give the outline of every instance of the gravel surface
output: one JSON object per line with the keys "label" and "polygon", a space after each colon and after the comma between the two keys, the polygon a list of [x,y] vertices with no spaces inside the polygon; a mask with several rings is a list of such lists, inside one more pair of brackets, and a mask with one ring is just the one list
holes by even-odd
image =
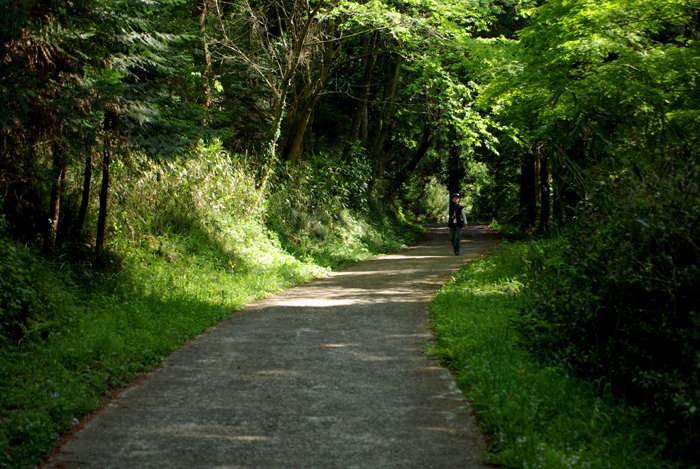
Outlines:
{"label": "gravel surface", "polygon": [[162,366],[122,392],[59,449],[43,467],[48,468],[323,468],[414,468],[487,467],[481,462],[482,440],[463,395],[457,389],[449,372],[425,354],[432,335],[429,326],[429,304],[435,293],[464,262],[479,256],[498,243],[498,235],[485,226],[472,226],[463,236],[461,257],[453,254],[444,226],[429,226],[430,234],[421,244],[394,254],[383,256],[252,303],[225,321],[203,333],[167,358]]}

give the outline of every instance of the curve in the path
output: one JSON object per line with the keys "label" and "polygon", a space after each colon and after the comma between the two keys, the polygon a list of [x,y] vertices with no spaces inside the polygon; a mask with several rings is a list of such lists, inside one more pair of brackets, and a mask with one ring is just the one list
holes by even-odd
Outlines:
{"label": "curve in the path", "polygon": [[425,355],[425,343],[431,340],[428,311],[433,294],[464,262],[484,253],[498,242],[498,235],[485,226],[473,227],[463,235],[462,257],[453,255],[444,226],[430,226],[431,235],[419,245],[391,255],[383,256],[256,302],[191,341],[164,361],[163,366],[120,394],[76,434],[45,464],[44,468],[267,468],[290,467],[327,468],[427,468],[482,467],[480,437],[462,394],[457,390],[449,373]]}

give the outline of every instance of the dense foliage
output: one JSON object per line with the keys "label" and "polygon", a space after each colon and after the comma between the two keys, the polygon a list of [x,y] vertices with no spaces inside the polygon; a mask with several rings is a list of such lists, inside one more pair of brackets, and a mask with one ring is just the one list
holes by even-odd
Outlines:
{"label": "dense foliage", "polygon": [[[3,236],[0,240],[0,251],[3,255],[0,259],[0,342],[7,343],[19,343],[28,336],[34,335],[50,326],[56,319],[58,309],[57,305],[62,301],[61,296],[56,294],[59,290],[60,281],[56,278],[43,260],[32,255],[31,251],[22,246],[15,243]],[[49,288],[39,291],[33,287],[38,282],[51,284],[56,283],[56,288]],[[0,225],[0,232],[4,232],[4,227]]]}
{"label": "dense foliage", "polygon": [[698,4],[686,1],[554,1],[535,7],[510,60],[505,62],[487,94],[499,108],[499,116],[517,131],[517,151],[522,154],[520,177],[520,223],[546,232],[552,214],[560,236],[544,246],[533,264],[527,288],[529,301],[518,324],[527,348],[544,360],[563,361],[582,378],[608,381],[614,393],[636,406],[654,425],[664,448],[696,465],[700,459],[694,436],[698,431],[698,349],[698,230],[700,218],[697,180],[699,159],[697,115],[700,103],[698,86]]}
{"label": "dense foliage", "polygon": [[579,206],[575,225],[562,236],[540,247],[534,259],[528,280],[527,301],[517,325],[529,350],[548,361],[566,364],[580,376],[609,383],[613,392],[632,404],[642,406],[643,412],[661,434],[667,446],[683,453],[689,463],[700,460],[695,440],[700,428],[700,298],[696,293],[700,280],[700,196],[698,166],[684,166],[670,169],[661,174],[647,174],[642,181],[628,173],[613,180],[601,181],[589,200]]}
{"label": "dense foliage", "polygon": [[[577,202],[588,196],[588,181],[600,172],[615,173],[625,169],[636,170],[648,163],[657,168],[671,160],[698,161],[697,115],[700,99],[697,80],[700,51],[698,44],[698,4],[691,1],[626,1],[552,0],[527,11],[528,21],[519,34],[520,40],[506,49],[505,58],[494,64],[495,76],[481,98],[492,106],[496,118],[511,129],[501,136],[499,150],[514,153],[520,166],[520,219],[525,229],[539,224],[540,231],[546,231],[552,214],[560,224],[571,217]],[[642,163],[641,157],[648,154],[655,157]]]}
{"label": "dense foliage", "polygon": [[453,369],[459,386],[469,399],[482,427],[488,430],[488,462],[514,468],[678,468],[686,466],[661,454],[662,444],[645,417],[615,398],[604,380],[588,381],[579,379],[563,361],[542,362],[518,344],[521,337],[512,327],[512,321],[518,318],[525,299],[526,283],[531,274],[527,264],[534,261],[539,251],[548,248],[549,241],[502,243],[491,255],[468,264],[437,295],[431,307],[432,325],[436,338],[434,353]]}

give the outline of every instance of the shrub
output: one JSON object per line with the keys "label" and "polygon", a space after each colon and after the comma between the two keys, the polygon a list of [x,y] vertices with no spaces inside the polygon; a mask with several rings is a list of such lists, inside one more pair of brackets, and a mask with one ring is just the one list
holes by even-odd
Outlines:
{"label": "shrub", "polygon": [[656,444],[649,444],[644,419],[639,419],[634,409],[629,409],[613,398],[603,383],[583,381],[574,376],[561,364],[541,364],[528,352],[517,346],[519,336],[509,322],[518,315],[527,268],[526,264],[535,250],[530,248],[532,241],[499,244],[488,257],[474,260],[453,276],[454,280],[439,291],[432,305],[432,327],[436,337],[434,352],[452,367],[459,386],[464,392],[482,428],[489,434],[487,460],[489,464],[511,468],[678,468],[675,462],[659,457]]}
{"label": "shrub", "polygon": [[426,180],[422,180],[416,177],[410,179],[409,183],[406,187],[404,197],[407,201],[407,207],[415,216],[417,221],[421,223],[439,223],[448,206],[449,198],[448,188],[444,185],[439,183],[435,177],[430,177]]}
{"label": "shrub", "polygon": [[56,303],[61,301],[66,287],[60,284],[61,279],[52,272],[46,261],[36,256],[32,249],[6,237],[0,226],[0,343],[6,342],[16,344],[28,337],[47,333],[55,324],[54,317],[57,310]]}
{"label": "shrub", "polygon": [[627,174],[610,181],[600,181],[588,200],[579,204],[576,221],[571,230],[558,239],[541,245],[532,264],[526,304],[516,325],[525,337],[525,346],[545,359],[565,362],[578,374],[587,378],[608,380],[616,394],[641,407],[667,436],[668,448],[679,451],[689,461],[700,462],[700,450],[695,443],[700,427],[700,297],[696,294],[700,279],[700,196],[698,167],[689,166],[640,178]]}
{"label": "shrub", "polygon": [[335,267],[368,258],[378,253],[396,250],[416,239],[420,229],[413,229],[405,222],[400,214],[381,202],[371,204],[366,198],[370,167],[360,158],[349,161],[330,155],[317,155],[314,160],[299,162],[296,166],[280,168],[271,180],[270,192],[264,212],[265,223],[269,229],[277,234],[284,249],[298,258],[327,267]]}

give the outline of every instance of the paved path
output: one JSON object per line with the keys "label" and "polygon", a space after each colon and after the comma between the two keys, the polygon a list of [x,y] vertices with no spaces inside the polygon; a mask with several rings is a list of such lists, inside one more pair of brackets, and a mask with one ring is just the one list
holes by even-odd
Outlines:
{"label": "paved path", "polygon": [[432,226],[429,239],[415,247],[353,266],[346,270],[252,303],[228,320],[202,334],[168,357],[160,368],[120,394],[57,452],[44,468],[285,468],[471,468],[482,467],[479,443],[481,439],[465,401],[447,371],[425,355],[425,343],[430,340],[428,309],[432,296],[464,262],[478,256],[497,243],[497,236],[487,227],[475,226],[463,235],[462,256],[453,255],[444,227]]}

